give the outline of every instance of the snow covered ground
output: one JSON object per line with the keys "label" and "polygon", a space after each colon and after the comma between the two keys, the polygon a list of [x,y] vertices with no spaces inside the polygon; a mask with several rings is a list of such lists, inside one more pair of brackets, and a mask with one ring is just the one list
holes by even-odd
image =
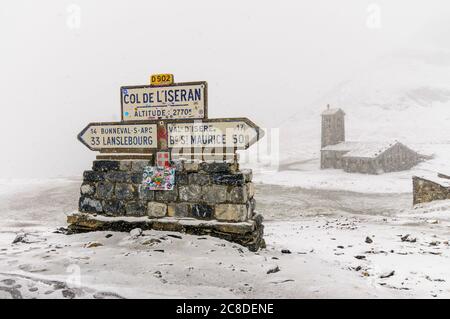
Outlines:
{"label": "snow covered ground", "polygon": [[346,298],[350,297],[371,298],[450,297],[450,270],[447,266],[449,257],[450,201],[438,202],[415,209],[411,208],[411,194],[366,194],[343,191],[319,190],[259,184],[257,190],[258,209],[265,217],[265,237],[268,248],[254,254],[242,247],[219,239],[167,232],[147,231],[141,236],[133,237],[128,233],[100,232],[72,235],[55,233],[58,227],[65,226],[65,216],[76,207],[80,181],[76,179],[55,182],[49,181],[23,187],[22,190],[0,194],[0,298],[176,298],[282,298]]}
{"label": "snow covered ground", "polygon": [[[432,51],[396,52],[376,62],[310,105],[299,105],[297,114],[286,114],[286,121],[273,124],[274,131],[266,130],[266,138],[248,150],[247,155],[267,141],[267,136],[279,137],[278,151],[261,155],[272,164],[277,163],[275,170],[266,170],[267,162],[249,161],[242,155],[243,167],[255,168],[254,179],[257,184],[257,210],[264,215],[266,248],[254,254],[237,245],[215,238],[165,232],[147,231],[141,236],[134,237],[127,233],[99,232],[66,236],[54,231],[66,224],[66,214],[76,209],[81,181],[77,178],[49,180],[0,180],[0,298],[176,298],[406,298],[450,298],[449,240],[450,236],[450,200],[412,208],[412,176],[449,172],[450,154],[450,96],[449,84],[450,52]],[[377,175],[350,174],[340,170],[319,170],[320,141],[320,114],[328,103],[333,107],[342,107],[346,113],[347,141],[383,141],[397,139],[416,151],[434,157],[408,171]]]}

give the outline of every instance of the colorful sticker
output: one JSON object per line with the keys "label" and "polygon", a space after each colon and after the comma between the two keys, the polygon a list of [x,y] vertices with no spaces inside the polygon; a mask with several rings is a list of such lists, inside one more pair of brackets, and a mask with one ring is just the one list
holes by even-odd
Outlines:
{"label": "colorful sticker", "polygon": [[169,167],[160,167],[148,166],[144,168],[143,179],[143,187],[149,190],[173,190],[175,182],[175,168]]}

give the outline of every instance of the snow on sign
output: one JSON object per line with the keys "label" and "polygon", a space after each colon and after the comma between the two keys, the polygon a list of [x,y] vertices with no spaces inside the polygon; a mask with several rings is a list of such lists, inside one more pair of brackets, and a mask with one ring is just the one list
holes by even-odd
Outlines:
{"label": "snow on sign", "polygon": [[227,148],[246,149],[259,140],[264,135],[264,131],[262,130],[252,122],[246,118],[226,118],[224,119],[216,119],[196,120],[191,122],[181,121],[167,124],[168,140],[168,147],[173,149],[178,148],[226,147]]}
{"label": "snow on sign", "polygon": [[206,118],[207,112],[207,82],[189,82],[187,83],[178,83],[170,85],[163,85],[125,86],[121,87],[121,98],[122,120],[125,121],[148,120],[163,119],[201,119]]}
{"label": "snow on sign", "polygon": [[116,149],[141,149],[146,148],[155,149],[157,146],[157,124],[131,124],[119,123],[115,123],[91,123],[78,135],[78,139],[91,150],[98,151]]}

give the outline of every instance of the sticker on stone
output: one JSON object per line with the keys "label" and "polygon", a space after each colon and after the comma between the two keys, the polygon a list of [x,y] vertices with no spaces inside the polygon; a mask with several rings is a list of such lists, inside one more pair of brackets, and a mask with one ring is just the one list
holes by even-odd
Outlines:
{"label": "sticker on stone", "polygon": [[163,167],[145,166],[143,174],[143,181],[142,183],[144,188],[150,190],[173,190],[175,182],[175,168],[169,167]]}

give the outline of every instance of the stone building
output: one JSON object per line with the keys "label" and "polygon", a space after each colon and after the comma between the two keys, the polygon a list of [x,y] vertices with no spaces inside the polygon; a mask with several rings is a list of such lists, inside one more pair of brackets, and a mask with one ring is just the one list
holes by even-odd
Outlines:
{"label": "stone building", "polygon": [[329,105],[327,105],[327,109],[322,113],[321,146],[322,148],[328,145],[334,145],[345,141],[345,120],[344,122],[345,113],[340,109],[330,109]]}
{"label": "stone building", "polygon": [[416,176],[413,177],[413,204],[415,205],[420,203],[424,203],[433,201],[440,200],[450,199],[450,175],[440,173],[435,176],[420,177]]}
{"label": "stone building", "polygon": [[347,172],[371,174],[381,174],[387,172],[406,170],[410,169],[425,158],[398,141],[388,142],[349,142],[345,141],[345,123],[344,119],[345,113],[340,109],[330,109],[328,105],[327,109],[322,113],[321,152],[321,169],[342,169]]}

